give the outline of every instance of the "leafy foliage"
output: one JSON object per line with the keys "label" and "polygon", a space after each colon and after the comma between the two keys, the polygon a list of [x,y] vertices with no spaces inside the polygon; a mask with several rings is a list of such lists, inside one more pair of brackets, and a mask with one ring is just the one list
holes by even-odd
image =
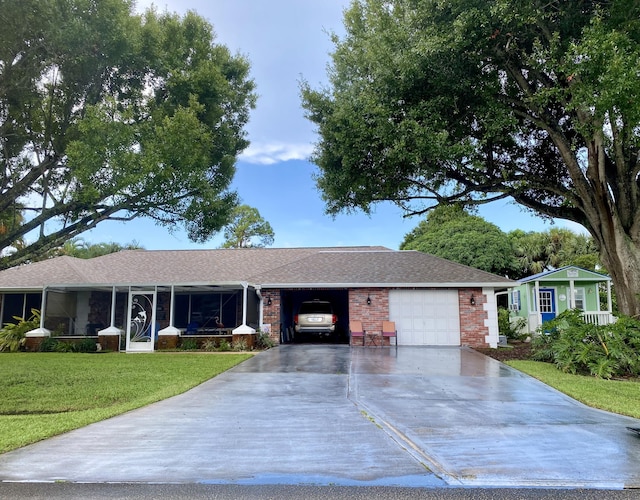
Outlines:
{"label": "leafy foliage", "polygon": [[[215,43],[212,26],[192,11],[183,17],[151,9],[140,15],[133,12],[133,3],[127,0],[103,0],[99,2],[43,0],[5,0],[0,11],[3,29],[0,37],[0,247],[3,256],[0,267],[7,267],[39,258],[102,221],[147,217],[170,229],[181,223],[193,241],[204,241],[225,226],[237,201],[237,194],[229,189],[235,170],[236,157],[248,145],[243,128],[255,103],[254,84],[249,77],[249,63],[240,55],[231,55],[227,47]],[[24,235],[37,233],[37,239],[24,245]]]}
{"label": "leafy foliage", "polygon": [[544,271],[570,265],[574,265],[595,271],[602,271],[593,239],[587,235],[577,233],[565,228],[552,228],[543,232],[526,232],[518,229],[505,234],[498,227],[472,212],[473,208],[464,208],[458,204],[436,207],[428,213],[427,218],[405,236],[400,248],[406,250],[418,250],[445,258],[463,264],[514,279],[519,279]]}
{"label": "leafy foliage", "polygon": [[500,275],[506,275],[510,274],[515,265],[511,244],[507,236],[496,226],[475,215],[470,214],[458,205],[450,205],[437,208],[430,212],[426,220],[421,222],[413,231],[406,235],[400,248],[404,250],[417,250]]}
{"label": "leafy foliage", "polygon": [[15,316],[16,323],[6,323],[0,330],[0,352],[4,351],[15,352],[19,350],[24,344],[26,340],[26,333],[40,326],[40,311],[36,309],[31,309],[31,316],[27,319]]}
{"label": "leafy foliage", "polygon": [[264,220],[256,208],[245,205],[240,205],[233,210],[231,222],[225,227],[224,232],[225,241],[221,248],[239,248],[262,247],[268,246],[272,244],[274,240],[274,232],[268,221]]}
{"label": "leafy foliage", "polygon": [[640,349],[640,321],[624,316],[620,317],[616,323],[604,326],[583,323],[579,311],[567,311],[553,320],[542,325],[539,334],[533,341],[534,360],[553,362],[562,371],[574,374],[588,374],[605,379],[640,375],[640,359],[637,354]]}
{"label": "leafy foliage", "polygon": [[307,116],[318,128],[320,139],[312,158],[321,170],[316,180],[331,214],[360,209],[370,213],[372,204],[389,199],[411,214],[421,214],[437,204],[458,202],[479,204],[510,197],[523,206],[543,216],[574,221],[587,229],[599,249],[601,261],[615,282],[620,310],[630,315],[640,314],[640,231],[640,186],[638,182],[638,155],[640,138],[640,5],[636,0],[571,1],[567,2],[502,0],[489,2],[466,0],[354,0],[344,14],[345,36],[335,36],[329,87],[318,91],[303,83],[302,97]]}
{"label": "leafy foliage", "polygon": [[180,345],[180,349],[185,350],[197,350],[198,348],[197,341],[194,339],[183,339]]}
{"label": "leafy foliage", "polygon": [[498,325],[499,333],[510,339],[520,339],[523,335],[522,331],[525,331],[526,323],[526,318],[512,318],[511,312],[507,309],[500,307],[498,310]]}
{"label": "leafy foliage", "polygon": [[93,244],[86,242],[81,238],[75,238],[66,242],[60,247],[53,252],[56,256],[63,255],[79,258],[87,259],[114,253],[124,250],[144,249],[136,241],[123,245],[114,242]]}
{"label": "leafy foliage", "polygon": [[270,338],[269,334],[258,330],[256,337],[256,348],[262,350],[266,350],[275,347],[276,343]]}
{"label": "leafy foliage", "polygon": [[553,228],[543,232],[525,232],[521,230],[515,230],[508,233],[516,262],[514,272],[510,277],[518,279],[545,271],[569,265],[573,265],[594,271],[602,271],[598,257],[597,249],[592,238],[587,235],[579,234],[565,228]]}

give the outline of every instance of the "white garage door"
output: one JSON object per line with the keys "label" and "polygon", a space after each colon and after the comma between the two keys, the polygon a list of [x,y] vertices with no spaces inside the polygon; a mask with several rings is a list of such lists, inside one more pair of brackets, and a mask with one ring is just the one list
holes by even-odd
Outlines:
{"label": "white garage door", "polygon": [[398,345],[419,345],[456,346],[460,345],[460,328],[458,290],[391,290],[389,297],[390,319],[396,322]]}

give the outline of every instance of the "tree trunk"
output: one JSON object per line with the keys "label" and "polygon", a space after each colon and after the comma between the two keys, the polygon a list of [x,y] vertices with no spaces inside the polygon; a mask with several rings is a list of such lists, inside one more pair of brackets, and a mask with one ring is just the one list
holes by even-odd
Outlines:
{"label": "tree trunk", "polygon": [[633,242],[617,223],[610,238],[605,241],[600,241],[600,253],[602,262],[611,277],[616,296],[618,309],[622,314],[636,317],[640,317],[640,303],[639,299],[640,289],[640,247],[639,242]]}

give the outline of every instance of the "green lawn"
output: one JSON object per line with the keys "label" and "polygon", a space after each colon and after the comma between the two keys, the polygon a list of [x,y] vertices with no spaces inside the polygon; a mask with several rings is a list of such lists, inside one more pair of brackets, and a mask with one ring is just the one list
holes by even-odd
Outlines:
{"label": "green lawn", "polygon": [[205,353],[163,353],[141,354],[108,353],[94,354],[51,353],[2,353],[0,359],[0,453],[4,452],[114,416],[181,393],[215,376],[252,356],[251,354]]}
{"label": "green lawn", "polygon": [[507,361],[507,364],[531,376],[583,403],[592,407],[640,419],[640,383],[637,379],[628,381],[610,380],[599,379],[594,377],[568,374],[559,370],[553,365],[549,363],[521,360]]}

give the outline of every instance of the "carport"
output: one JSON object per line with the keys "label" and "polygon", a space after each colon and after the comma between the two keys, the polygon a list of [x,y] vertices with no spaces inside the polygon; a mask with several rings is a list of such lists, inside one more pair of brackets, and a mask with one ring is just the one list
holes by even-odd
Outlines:
{"label": "carport", "polygon": [[294,330],[294,316],[297,312],[302,302],[316,299],[330,302],[338,319],[336,326],[336,334],[329,338],[324,337],[319,341],[330,343],[336,343],[341,344],[349,342],[348,328],[349,316],[348,289],[317,288],[319,289],[298,289],[290,290],[286,289],[280,291],[282,339],[283,343],[301,343],[314,341],[313,338],[300,336],[296,336]]}

